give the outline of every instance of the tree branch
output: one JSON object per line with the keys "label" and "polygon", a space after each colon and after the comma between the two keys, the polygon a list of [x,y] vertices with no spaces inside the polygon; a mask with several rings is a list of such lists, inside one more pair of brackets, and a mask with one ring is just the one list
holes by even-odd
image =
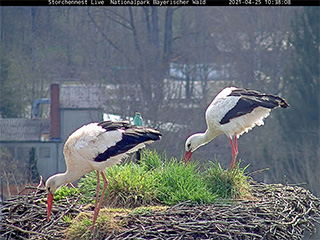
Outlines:
{"label": "tree branch", "polygon": [[95,26],[102,35],[108,42],[108,43],[121,53],[123,54],[123,52],[116,44],[111,41],[98,25],[91,14],[89,10],[89,8],[87,8],[88,15],[90,18],[90,19]]}
{"label": "tree branch", "polygon": [[136,47],[137,53],[138,51],[138,53],[140,57],[142,53],[141,50],[140,46],[139,44],[137,31],[135,27],[133,15],[132,11],[132,7],[127,8],[129,9],[130,21],[131,26],[132,28],[134,39],[134,43]]}

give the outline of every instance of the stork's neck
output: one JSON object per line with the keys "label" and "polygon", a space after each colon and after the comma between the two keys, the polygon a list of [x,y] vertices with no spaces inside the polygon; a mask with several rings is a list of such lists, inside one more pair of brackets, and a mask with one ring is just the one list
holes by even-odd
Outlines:
{"label": "stork's neck", "polygon": [[69,182],[69,177],[70,177],[66,172],[64,173],[60,173],[56,174],[53,176],[51,177],[54,179],[55,183],[56,186],[59,187],[62,185],[63,185]]}
{"label": "stork's neck", "polygon": [[71,172],[66,171],[65,173],[59,173],[52,176],[48,179],[48,182],[50,178],[52,182],[53,180],[56,189],[65,184],[70,183],[80,178],[82,175],[81,176],[75,175],[73,172],[69,171]]}
{"label": "stork's neck", "polygon": [[217,132],[211,131],[207,129],[204,133],[196,133],[191,136],[192,137],[194,142],[196,146],[195,150],[201,146],[205,145],[206,144],[212,140],[217,136],[220,134]]}

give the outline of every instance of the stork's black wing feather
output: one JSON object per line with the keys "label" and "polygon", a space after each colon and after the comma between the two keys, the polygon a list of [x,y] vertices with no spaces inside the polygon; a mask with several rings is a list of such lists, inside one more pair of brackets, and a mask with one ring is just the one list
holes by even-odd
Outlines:
{"label": "stork's black wing feather", "polygon": [[102,153],[101,153],[93,160],[99,162],[105,161],[111,157],[117,156],[117,155],[128,152],[131,149],[142,143],[148,142],[149,141],[153,141],[160,140],[162,135],[158,130],[151,128],[147,127],[143,127],[132,125],[126,122],[104,122],[99,124],[108,131],[120,129],[124,130],[122,134],[122,139],[113,146],[107,149]]}
{"label": "stork's black wing feather", "polygon": [[278,107],[286,108],[290,106],[288,104],[283,98],[274,95],[261,93],[257,91],[245,89],[236,89],[231,92],[228,96],[238,96],[240,97],[236,105],[229,111],[226,114],[220,121],[220,124],[224,124],[228,123],[231,119],[242,116],[246,114],[251,113],[255,108],[260,107],[271,109]]}
{"label": "stork's black wing feather", "polygon": [[122,128],[123,129],[127,129],[133,126],[126,121],[103,121],[98,124],[98,126],[100,126],[106,130],[106,131],[110,131],[117,130]]}

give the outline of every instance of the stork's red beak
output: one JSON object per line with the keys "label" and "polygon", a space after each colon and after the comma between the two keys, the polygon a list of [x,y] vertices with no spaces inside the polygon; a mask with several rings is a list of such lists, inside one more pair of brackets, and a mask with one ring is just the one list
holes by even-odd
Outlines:
{"label": "stork's red beak", "polygon": [[47,221],[49,222],[52,209],[53,199],[53,193],[48,193],[47,200]]}
{"label": "stork's red beak", "polygon": [[183,160],[184,160],[185,163],[189,162],[191,158],[192,154],[191,149],[190,151],[186,151],[185,155]]}

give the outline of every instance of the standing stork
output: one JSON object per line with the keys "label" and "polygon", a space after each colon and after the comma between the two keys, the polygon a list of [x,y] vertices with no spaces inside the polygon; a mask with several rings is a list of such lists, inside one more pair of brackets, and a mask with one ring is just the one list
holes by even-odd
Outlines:
{"label": "standing stork", "polygon": [[[100,209],[108,182],[103,171],[106,168],[118,163],[130,153],[134,152],[142,148],[147,144],[161,139],[161,133],[157,130],[147,127],[135,126],[123,121],[114,122],[108,121],[99,123],[93,123],[83,126],[71,134],[65,143],[63,151],[67,168],[66,173],[59,173],[52,176],[46,181],[46,188],[48,193],[47,202],[47,220],[49,221],[51,213],[54,193],[59,187],[67,183],[73,182],[89,172],[96,170],[97,176],[96,199],[92,226],[93,228]],[[103,191],[98,205],[99,192],[100,190],[99,174],[101,174],[103,181]]]}
{"label": "standing stork", "polygon": [[225,88],[216,96],[208,107],[205,114],[207,126],[207,130],[203,133],[196,133],[188,137],[185,143],[185,148],[186,152],[183,160],[186,162],[190,161],[193,152],[201,146],[206,144],[219,135],[224,134],[229,138],[232,152],[231,170],[235,165],[238,152],[238,145],[237,140],[243,133],[247,132],[257,125],[260,126],[264,124],[263,119],[267,117],[272,109],[279,107],[285,108],[289,107],[288,103],[281,97],[269,94],[261,93],[257,91],[247,89],[232,87]]}

